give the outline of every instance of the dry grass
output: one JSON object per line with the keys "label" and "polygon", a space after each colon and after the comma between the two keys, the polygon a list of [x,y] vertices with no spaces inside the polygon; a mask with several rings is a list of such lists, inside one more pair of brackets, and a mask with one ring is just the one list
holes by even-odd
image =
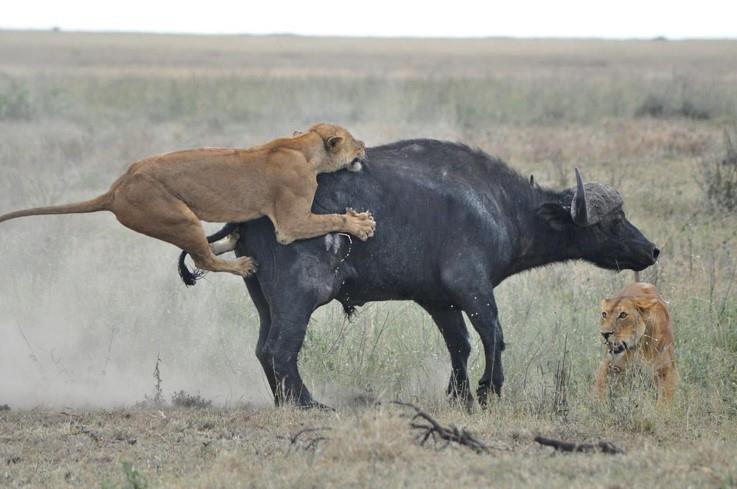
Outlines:
{"label": "dry grass", "polygon": [[[35,410],[1,415],[0,482],[12,486],[130,487],[130,471],[123,468],[128,463],[141,479],[157,487],[240,487],[259,488],[288,487],[440,487],[452,482],[464,487],[668,487],[728,487],[737,483],[737,474],[733,462],[737,454],[734,428],[717,436],[700,437],[683,431],[676,424],[661,428],[675,434],[664,439],[598,426],[569,424],[532,417],[509,416],[509,406],[497,406],[497,412],[469,414],[439,406],[432,413],[441,422],[465,426],[490,446],[489,454],[477,454],[462,446],[418,445],[410,428],[406,410],[392,406],[341,410],[335,413],[264,409],[243,406],[236,410],[158,410],[138,409],[86,412],[54,412]],[[626,451],[624,455],[586,454],[559,455],[535,443],[532,438],[539,433],[571,439],[614,442]],[[292,437],[307,428],[329,427],[321,432],[304,432],[293,444]],[[309,441],[318,437],[326,438],[314,444]]]}
{"label": "dry grass", "polygon": [[[629,216],[663,251],[659,265],[643,273],[669,300],[675,323],[681,386],[672,409],[657,412],[648,372],[634,372],[607,403],[595,403],[589,390],[599,357],[597,303],[631,280],[631,273],[613,274],[582,264],[559,265],[513,277],[497,289],[507,342],[505,394],[489,411],[469,414],[447,404],[442,396],[450,367],[443,342],[427,315],[411,303],[367,304],[352,323],[345,323],[340,308],[332,304],[315,313],[300,361],[305,380],[318,398],[338,407],[333,413],[271,409],[269,390],[253,354],[258,318],[239,281],[212,273],[195,289],[184,289],[175,272],[175,249],[127,231],[106,215],[36,218],[6,223],[0,228],[0,405],[9,404],[12,411],[0,411],[0,485],[15,486],[154,487],[406,487],[459,485],[528,487],[735,486],[737,446],[737,216],[706,204],[702,171],[724,159],[723,131],[737,124],[737,42],[644,42],[472,40],[445,41],[121,35],[0,32],[0,210],[82,199],[103,191],[132,160],[159,152],[201,145],[246,146],[324,119],[345,124],[371,145],[417,135],[465,141],[503,158],[544,185],[571,186],[574,165],[589,179],[613,183],[623,192]],[[477,455],[458,447],[438,451],[417,446],[402,410],[385,405],[355,408],[359,400],[409,400],[429,410],[440,422],[467,428],[493,447],[491,455]],[[626,455],[555,455],[531,441],[536,433],[574,441],[609,440],[626,449]],[[195,409],[130,407],[152,395],[154,365],[159,354],[163,399],[212,400],[215,408]],[[692,107],[710,118],[636,116],[650,96],[673,108]],[[330,427],[310,450],[314,432],[292,444],[288,439],[303,428]],[[475,338],[470,373],[477,380],[484,365]]]}

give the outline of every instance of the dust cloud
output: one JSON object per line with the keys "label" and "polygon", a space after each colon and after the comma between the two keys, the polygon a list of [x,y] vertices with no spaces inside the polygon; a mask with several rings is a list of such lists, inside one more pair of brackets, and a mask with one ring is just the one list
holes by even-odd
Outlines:
{"label": "dust cloud", "polygon": [[180,390],[196,393],[220,405],[270,403],[270,393],[253,353],[259,323],[242,282],[236,277],[210,274],[197,287],[186,289],[176,274],[177,248],[133,233],[120,226],[110,214],[36,217],[3,223],[0,247],[5,278],[0,284],[0,403],[13,407],[52,406],[89,406],[104,407],[134,404],[152,396],[155,380],[152,376],[157,357],[161,358],[160,370],[165,398]]}

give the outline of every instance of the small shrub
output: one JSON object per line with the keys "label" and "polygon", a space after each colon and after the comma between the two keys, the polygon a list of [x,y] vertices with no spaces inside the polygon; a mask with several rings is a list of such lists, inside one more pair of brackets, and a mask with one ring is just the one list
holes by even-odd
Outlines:
{"label": "small shrub", "polygon": [[23,85],[11,79],[0,79],[0,120],[26,120],[31,119],[33,112],[33,107],[29,90]]}
{"label": "small shrub", "polygon": [[680,105],[670,103],[666,98],[653,95],[649,95],[645,99],[637,108],[635,112],[635,116],[640,117],[666,118],[673,117],[682,117],[695,120],[706,120],[710,119],[711,115],[708,110],[698,106],[688,99],[683,99]]}
{"label": "small shrub", "polygon": [[663,98],[653,95],[649,95],[638,107],[635,112],[636,117],[665,117],[668,111],[666,102]]}
{"label": "small shrub", "polygon": [[724,135],[725,155],[721,158],[715,158],[710,162],[706,163],[702,168],[702,174],[703,180],[702,185],[705,195],[706,201],[712,209],[721,210],[733,211],[737,210],[737,147],[734,142],[737,137],[737,131],[731,135],[729,131],[725,131]]}
{"label": "small shrub", "polygon": [[136,467],[131,464],[127,462],[122,462],[122,469],[125,474],[129,489],[145,489],[148,487],[148,483],[146,479],[140,471]]}
{"label": "small shrub", "polygon": [[198,395],[193,395],[181,390],[173,394],[172,399],[172,404],[177,407],[192,408],[206,408],[210,407],[212,402]]}
{"label": "small shrub", "polygon": [[676,114],[686,118],[697,120],[706,120],[710,119],[710,113],[706,109],[700,108],[688,100],[684,100],[681,105],[679,109],[676,110]]}
{"label": "small shrub", "polygon": [[162,406],[165,402],[163,394],[162,385],[163,382],[161,378],[160,365],[161,361],[160,356],[157,355],[157,359],[155,365],[153,376],[156,381],[153,391],[151,396],[147,395],[144,396],[144,405]]}

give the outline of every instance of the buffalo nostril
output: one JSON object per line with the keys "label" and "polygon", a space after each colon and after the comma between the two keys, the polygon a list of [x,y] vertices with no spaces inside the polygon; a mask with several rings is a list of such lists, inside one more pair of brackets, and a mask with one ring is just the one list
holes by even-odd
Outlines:
{"label": "buffalo nostril", "polygon": [[660,252],[660,251],[656,246],[653,250],[652,255],[653,255],[653,259],[656,260],[658,259]]}

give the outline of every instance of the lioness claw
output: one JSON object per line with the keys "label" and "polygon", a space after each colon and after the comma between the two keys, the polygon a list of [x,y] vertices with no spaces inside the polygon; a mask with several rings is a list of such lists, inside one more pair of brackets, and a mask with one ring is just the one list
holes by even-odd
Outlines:
{"label": "lioness claw", "polygon": [[358,212],[350,207],[346,207],[346,215],[349,221],[353,221],[354,229],[351,233],[363,241],[367,240],[375,234],[376,223],[370,211]]}
{"label": "lioness claw", "polygon": [[246,278],[252,275],[257,271],[258,267],[258,263],[253,259],[249,257],[242,257],[236,260],[241,270],[241,276]]}

